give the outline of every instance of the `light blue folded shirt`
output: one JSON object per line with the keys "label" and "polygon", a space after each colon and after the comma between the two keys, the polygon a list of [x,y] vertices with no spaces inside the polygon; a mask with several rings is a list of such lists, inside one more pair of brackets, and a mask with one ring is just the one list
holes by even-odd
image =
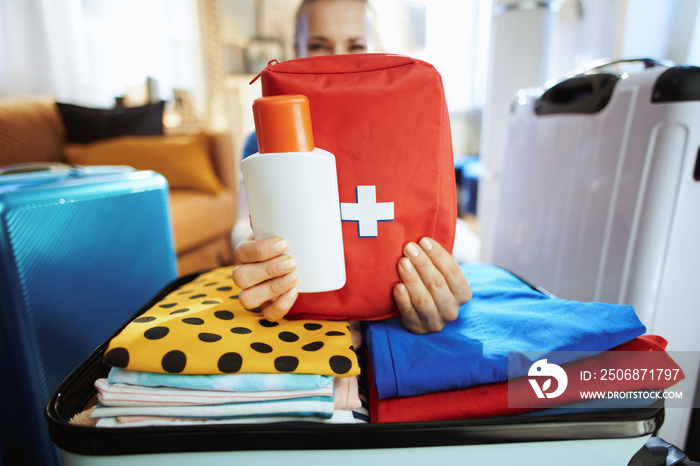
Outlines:
{"label": "light blue folded shirt", "polygon": [[326,375],[286,373],[252,373],[230,374],[200,375],[186,375],[133,371],[112,367],[108,376],[109,383],[122,383],[152,387],[168,387],[190,389],[232,391],[289,390],[322,388],[332,382],[334,377]]}

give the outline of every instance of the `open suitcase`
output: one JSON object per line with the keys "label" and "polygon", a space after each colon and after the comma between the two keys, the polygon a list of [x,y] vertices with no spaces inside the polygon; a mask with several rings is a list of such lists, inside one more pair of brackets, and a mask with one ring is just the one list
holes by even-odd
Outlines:
{"label": "open suitcase", "polygon": [[49,167],[38,165],[5,167],[0,178],[0,356],[0,373],[3,381],[0,385],[0,465],[60,465],[60,455],[48,436],[43,413],[46,402],[57,385],[137,308],[176,276],[174,248],[172,242],[168,209],[168,185],[162,176],[150,171],[136,171],[127,167],[71,167],[53,164]]}
{"label": "open suitcase", "polygon": [[[700,197],[700,68],[689,66],[666,66],[650,60],[624,60],[604,63],[542,89],[521,90],[515,97],[511,111],[508,139],[499,178],[500,192],[492,262],[539,284],[559,297],[576,300],[632,304],[650,333],[662,334],[669,342],[668,350],[700,351],[697,330],[700,326],[696,295],[700,224],[697,213]],[[668,410],[673,419],[662,432],[667,440],[682,446],[690,410]],[[698,375],[696,370],[683,382],[686,393],[695,393]]]}
{"label": "open suitcase", "polygon": [[[360,462],[379,463],[430,464],[449,461],[459,464],[513,464],[626,465],[664,421],[663,401],[633,409],[562,411],[538,411],[524,415],[493,418],[416,422],[345,424],[322,424],[311,422],[300,422],[124,427],[97,427],[74,425],[68,421],[96,401],[95,380],[105,376],[111,368],[102,361],[109,342],[104,342],[56,390],[45,408],[51,437],[60,449],[66,466],[101,465],[170,465],[199,463],[218,464],[300,465],[315,461],[325,461],[340,465],[354,465]],[[196,274],[176,279],[132,317],[136,318],[154,306],[165,296],[196,278]]]}

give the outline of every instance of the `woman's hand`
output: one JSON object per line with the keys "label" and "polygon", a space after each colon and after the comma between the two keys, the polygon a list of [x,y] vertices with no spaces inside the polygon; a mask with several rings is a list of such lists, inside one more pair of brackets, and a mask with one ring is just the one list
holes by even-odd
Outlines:
{"label": "woman's hand", "polygon": [[234,269],[232,277],[235,284],[242,290],[239,294],[239,301],[245,308],[250,309],[261,307],[265,318],[270,321],[276,321],[286,315],[296,300],[298,293],[295,287],[297,280],[297,276],[294,271],[296,267],[296,262],[291,256],[283,254],[288,246],[286,240],[279,238],[269,238],[257,241],[250,237],[237,245],[234,251],[234,257],[240,265]]}
{"label": "woman's hand", "polygon": [[401,282],[394,287],[393,294],[401,315],[401,320],[405,328],[413,333],[420,334],[438,332],[448,323],[457,318],[459,307],[470,300],[472,296],[471,289],[467,281],[453,256],[434,240],[426,237],[421,239],[418,244],[410,242],[405,245],[403,251],[404,257],[399,260],[398,267]]}

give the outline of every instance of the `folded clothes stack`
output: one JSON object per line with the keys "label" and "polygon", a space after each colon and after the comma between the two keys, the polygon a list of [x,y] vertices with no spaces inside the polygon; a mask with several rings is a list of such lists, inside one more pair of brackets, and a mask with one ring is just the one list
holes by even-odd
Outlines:
{"label": "folded clothes stack", "polygon": [[[546,408],[573,405],[578,402],[581,389],[595,390],[597,385],[569,377],[569,388],[560,396],[546,399],[546,403],[526,402],[530,397],[537,401],[528,373],[534,363],[548,357],[573,375],[585,370],[594,373],[604,367],[627,368],[643,359],[648,363],[645,367],[676,369],[674,380],[643,379],[615,381],[605,389],[620,391],[666,389],[682,379],[683,373],[665,351],[666,342],[661,337],[644,335],[645,330],[631,306],[576,302],[555,298],[533,288],[509,272],[491,265],[468,264],[461,267],[472,288],[473,298],[459,309],[459,317],[437,334],[413,335],[405,330],[398,319],[365,323],[363,329],[370,367],[370,416],[373,422],[422,421],[516,415]],[[642,359],[630,355],[643,354]]]}
{"label": "folded clothes stack", "polygon": [[367,407],[363,405],[357,378],[360,372],[349,323],[308,320],[270,322],[263,318],[259,309],[245,310],[238,301],[238,292],[231,279],[231,267],[215,269],[176,289],[128,324],[110,341],[103,360],[112,367],[108,377],[95,381],[99,402],[90,416],[98,420],[97,426],[107,427],[207,423],[258,423],[291,421],[355,423],[368,421]]}

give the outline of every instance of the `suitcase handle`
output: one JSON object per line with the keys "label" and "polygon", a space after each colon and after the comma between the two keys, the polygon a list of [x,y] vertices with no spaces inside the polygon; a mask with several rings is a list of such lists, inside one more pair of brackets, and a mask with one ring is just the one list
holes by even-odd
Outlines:
{"label": "suitcase handle", "polygon": [[120,166],[75,166],[58,162],[29,162],[0,167],[0,192],[7,192],[16,190],[31,186],[35,186],[53,182],[71,177],[77,177],[89,175],[105,175],[135,171],[134,167]]}
{"label": "suitcase handle", "polygon": [[590,63],[584,67],[584,71],[579,74],[584,74],[621,64],[640,63],[644,65],[644,69],[647,69],[659,66],[665,66],[664,63],[654,59],[648,58],[613,59],[606,58],[597,60]]}
{"label": "suitcase handle", "polygon": [[0,176],[5,175],[9,175],[20,174],[43,171],[47,171],[52,173],[56,173],[69,171],[72,167],[66,164],[55,162],[31,162],[27,163],[16,164],[3,167],[0,167]]}
{"label": "suitcase handle", "polygon": [[534,110],[537,115],[568,114],[593,114],[603,110],[610,100],[615,85],[620,78],[610,73],[595,73],[597,74],[577,75],[560,82],[547,89],[534,103]]}
{"label": "suitcase handle", "polygon": [[661,66],[666,66],[661,62],[648,58],[634,58],[632,59],[603,59],[595,61],[586,66],[583,70],[556,84],[547,89],[535,103],[534,108],[537,115],[559,114],[564,113],[593,114],[599,112],[608,104],[616,83],[620,77],[620,73],[612,73],[604,69],[622,64],[641,63],[645,69]]}

